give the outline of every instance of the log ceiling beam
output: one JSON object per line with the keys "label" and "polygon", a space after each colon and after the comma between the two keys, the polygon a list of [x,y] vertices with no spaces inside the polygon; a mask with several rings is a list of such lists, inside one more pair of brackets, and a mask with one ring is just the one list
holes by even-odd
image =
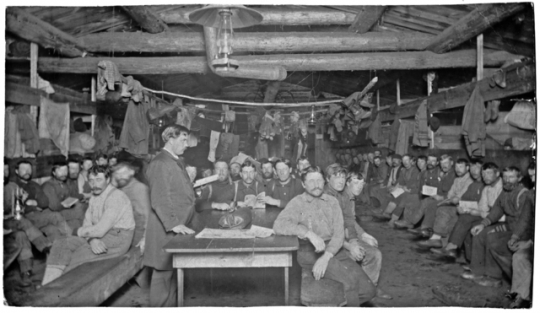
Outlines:
{"label": "log ceiling beam", "polygon": [[355,32],[361,34],[368,32],[377,22],[381,17],[384,13],[387,7],[385,6],[361,6],[361,7],[357,14],[353,23],[349,28],[350,32]]}
{"label": "log ceiling beam", "polygon": [[163,32],[169,29],[168,28],[167,24],[160,19],[152,10],[145,6],[122,6],[123,10],[134,20],[138,23],[140,27],[147,31],[148,33],[155,34]]}
{"label": "log ceiling beam", "polygon": [[[255,32],[247,33],[236,32],[233,47],[235,52],[279,52],[326,51],[330,52],[345,51],[407,51],[422,50],[432,40],[433,36],[428,34],[414,33],[371,32],[363,34],[344,32]],[[103,32],[87,35],[78,39],[90,52],[101,53],[114,51],[116,53],[128,52],[159,53],[205,52],[204,37],[202,32],[181,33],[175,32],[166,32],[159,34],[151,34],[138,32],[132,33]]]}
{"label": "log ceiling beam", "polygon": [[44,48],[48,48],[56,50],[61,54],[68,57],[83,57],[87,55],[86,49],[80,44],[76,38],[58,29],[50,24],[45,22],[22,9],[13,7],[8,7],[6,13],[6,30],[28,41],[36,43]]}
{"label": "log ceiling beam", "polygon": [[[410,52],[351,53],[331,54],[301,54],[233,56],[242,65],[260,65],[283,66],[288,71],[343,71],[366,70],[413,69],[462,68],[476,66],[476,50],[462,50],[441,54],[436,54],[428,51]],[[79,58],[75,59],[57,58],[39,58],[38,67],[39,72],[56,73],[96,73],[98,62],[102,60],[111,60],[117,65],[121,73],[125,75],[144,74],[171,74],[204,73],[209,72],[206,57],[131,57],[109,58],[99,57],[101,58]],[[517,59],[522,57],[502,51],[486,51],[484,58],[485,66],[492,67],[500,66],[510,59]]]}
{"label": "log ceiling beam", "polygon": [[470,13],[465,16],[436,36],[425,49],[437,53],[444,53],[456,47],[462,43],[480,34],[490,27],[510,16],[526,8],[528,4],[520,3],[505,3],[501,4],[482,4]]}
{"label": "log ceiling beam", "polygon": [[[414,117],[418,108],[423,101],[427,99],[428,107],[428,111],[433,112],[454,108],[463,107],[466,103],[477,84],[477,82],[471,82],[473,83],[463,84],[443,92],[437,93],[427,97],[422,97],[397,108],[395,114],[391,114],[388,110],[380,110],[379,115],[382,122],[392,121],[396,118],[410,118]],[[527,63],[525,64],[514,64],[504,69],[506,73],[506,88],[501,88],[496,85],[493,87],[490,85],[491,77],[487,77],[479,81],[480,89],[485,101],[489,101],[524,94],[535,90],[536,82],[535,63]]]}
{"label": "log ceiling beam", "polygon": [[[262,7],[254,8],[263,15],[263,19],[260,25],[280,25],[284,26],[293,25],[351,25],[355,19],[357,14],[314,6],[275,6],[273,7]],[[189,14],[197,8],[178,8],[157,13],[158,17],[168,24],[194,24],[189,19]]]}

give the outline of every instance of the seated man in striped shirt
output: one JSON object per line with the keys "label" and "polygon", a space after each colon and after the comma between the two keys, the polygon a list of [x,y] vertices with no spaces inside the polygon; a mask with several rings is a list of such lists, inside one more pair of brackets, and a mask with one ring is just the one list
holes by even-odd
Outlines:
{"label": "seated man in striped shirt", "polygon": [[48,258],[42,285],[45,285],[81,264],[115,257],[126,253],[131,245],[134,233],[135,223],[132,206],[128,196],[110,184],[111,176],[108,167],[97,166],[89,171],[89,182],[92,189],[92,196],[89,202],[89,206],[84,219],[83,225],[74,232],[78,236],[71,236],[55,241]]}

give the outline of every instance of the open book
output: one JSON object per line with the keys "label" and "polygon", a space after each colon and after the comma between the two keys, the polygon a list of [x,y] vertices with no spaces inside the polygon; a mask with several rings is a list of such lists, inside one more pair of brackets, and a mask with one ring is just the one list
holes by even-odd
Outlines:
{"label": "open book", "polygon": [[264,209],[266,207],[265,200],[266,195],[265,192],[262,192],[257,195],[246,195],[244,199],[244,201],[239,203],[239,206],[244,207],[251,207],[255,209],[260,209],[260,208]]}
{"label": "open book", "polygon": [[394,188],[394,190],[390,192],[394,198],[396,198],[400,196],[400,195],[404,193],[404,189],[400,188],[401,187],[398,187]]}
{"label": "open book", "polygon": [[68,208],[80,201],[77,198],[69,197],[62,201],[61,204],[64,208]]}
{"label": "open book", "polygon": [[424,185],[422,188],[422,194],[428,196],[433,196],[437,195],[437,188],[435,187]]}
{"label": "open book", "polygon": [[200,179],[196,181],[195,182],[193,187],[195,188],[200,186],[208,184],[218,180],[218,174],[214,175]]}

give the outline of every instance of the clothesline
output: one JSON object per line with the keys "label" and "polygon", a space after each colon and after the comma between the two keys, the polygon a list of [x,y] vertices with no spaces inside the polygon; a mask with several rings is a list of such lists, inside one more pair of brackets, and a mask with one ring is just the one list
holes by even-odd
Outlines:
{"label": "clothesline", "polygon": [[341,99],[328,100],[324,101],[312,102],[290,103],[262,103],[252,102],[234,101],[228,100],[212,99],[195,97],[163,91],[158,91],[143,87],[144,90],[154,93],[158,94],[162,94],[193,100],[198,101],[209,102],[213,102],[221,104],[234,104],[248,106],[262,107],[266,107],[270,106],[291,108],[292,107],[315,106],[323,106],[328,105],[334,103],[341,103],[343,98]]}

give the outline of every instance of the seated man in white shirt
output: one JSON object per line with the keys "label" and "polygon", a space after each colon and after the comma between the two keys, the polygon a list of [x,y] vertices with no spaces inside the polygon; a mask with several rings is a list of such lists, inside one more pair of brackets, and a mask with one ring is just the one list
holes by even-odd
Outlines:
{"label": "seated man in white shirt", "polygon": [[42,285],[49,283],[72,269],[84,263],[116,257],[126,253],[131,245],[134,233],[135,224],[131,202],[125,194],[110,184],[111,176],[108,167],[97,166],[89,171],[89,182],[92,190],[92,194],[82,227],[76,230],[77,236],[71,236],[55,241],[48,258]]}

